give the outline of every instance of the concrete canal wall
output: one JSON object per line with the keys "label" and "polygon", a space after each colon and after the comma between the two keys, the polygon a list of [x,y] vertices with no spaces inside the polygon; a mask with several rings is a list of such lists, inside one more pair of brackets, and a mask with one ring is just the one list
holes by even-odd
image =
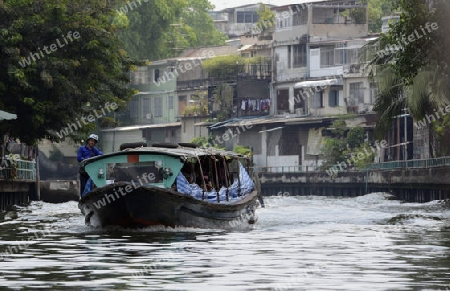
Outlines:
{"label": "concrete canal wall", "polygon": [[372,170],[349,172],[339,172],[334,176],[330,176],[324,172],[269,173],[258,173],[261,183],[263,195],[268,196],[286,193],[293,195],[354,196],[364,195],[373,192],[387,192],[393,194],[399,199],[412,202],[425,202],[433,200],[437,200],[450,199],[450,167],[441,167],[440,168],[414,169]]}
{"label": "concrete canal wall", "polygon": [[0,180],[0,211],[5,210],[8,206],[13,205],[18,205],[26,203],[31,200],[37,200],[36,191],[36,186],[35,182],[25,181],[16,181]]}
{"label": "concrete canal wall", "polygon": [[59,181],[39,181],[40,189],[40,197],[37,196],[36,185],[36,181],[0,180],[0,211],[5,210],[8,206],[15,205],[21,205],[30,201],[39,200],[51,203],[60,203],[70,201],[79,201],[79,182],[75,180]]}
{"label": "concrete canal wall", "polygon": [[[433,200],[450,199],[450,167],[438,167],[440,168],[416,169],[372,170],[348,172],[340,172],[331,177],[325,172],[306,172],[284,173],[259,172],[263,196],[270,196],[282,194],[310,196],[311,195],[334,196],[359,196],[374,192],[386,192],[391,193],[399,199],[414,202],[425,202]],[[74,180],[40,181],[40,199],[37,198],[36,181],[0,180],[0,210],[5,210],[7,206],[26,203],[33,200],[41,200],[45,202],[56,203],[79,200],[79,182]]]}
{"label": "concrete canal wall", "polygon": [[57,180],[55,181],[40,181],[40,192],[41,200],[45,202],[54,203],[60,203],[70,201],[78,201],[80,197],[79,192],[79,181],[75,180]]}

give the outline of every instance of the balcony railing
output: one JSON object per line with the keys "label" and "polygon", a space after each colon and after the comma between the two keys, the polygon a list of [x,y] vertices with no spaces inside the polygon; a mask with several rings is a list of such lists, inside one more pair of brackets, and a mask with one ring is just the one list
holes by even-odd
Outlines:
{"label": "balcony railing", "polygon": [[182,89],[180,90],[187,89],[196,89],[202,87],[207,88],[208,84],[208,79],[199,79],[197,80],[191,80],[181,81],[177,81],[177,89]]}
{"label": "balcony railing", "polygon": [[7,167],[0,167],[0,179],[9,180],[23,180],[34,181],[36,177],[36,171],[35,162],[31,161],[19,160],[14,162],[14,164],[8,162]]}
{"label": "balcony railing", "polygon": [[214,81],[219,80],[236,80],[237,78],[260,79],[270,79],[272,74],[272,69],[271,64],[260,63],[262,64],[251,64],[231,66],[231,67],[220,68],[213,70],[209,73],[209,78]]}
{"label": "balcony railing", "polygon": [[265,167],[251,167],[250,170],[253,174],[253,172],[270,173],[290,173],[309,172],[316,171],[318,167],[314,166],[305,166],[299,165],[301,166],[285,166]]}

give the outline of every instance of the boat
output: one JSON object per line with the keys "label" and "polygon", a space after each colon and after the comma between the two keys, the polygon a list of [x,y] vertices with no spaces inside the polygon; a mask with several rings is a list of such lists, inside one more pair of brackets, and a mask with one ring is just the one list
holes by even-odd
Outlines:
{"label": "boat", "polygon": [[85,218],[86,225],[97,227],[116,226],[131,228],[153,226],[206,228],[221,229],[251,229],[256,221],[255,209],[263,204],[259,180],[249,177],[249,158],[234,152],[210,148],[199,148],[190,143],[149,145],[143,144],[122,144],[118,152],[97,156],[83,161],[81,165],[89,176],[94,187],[81,197],[78,206]]}

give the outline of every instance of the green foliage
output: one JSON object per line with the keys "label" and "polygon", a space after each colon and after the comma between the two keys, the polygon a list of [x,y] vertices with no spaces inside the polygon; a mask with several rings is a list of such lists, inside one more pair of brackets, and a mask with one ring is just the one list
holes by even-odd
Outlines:
{"label": "green foliage", "polygon": [[335,120],[331,126],[332,130],[331,129],[332,134],[336,135],[337,136],[343,137],[345,133],[347,130],[347,126],[344,118],[340,118],[336,120]]}
{"label": "green foliage", "polygon": [[450,147],[448,146],[448,142],[450,139],[450,115],[445,115],[442,119],[435,121],[432,122],[432,128],[435,134],[438,141],[442,141],[440,147],[436,148],[437,154],[437,156],[450,156]]}
{"label": "green foliage", "polygon": [[225,40],[229,39],[225,34],[215,28],[213,20],[208,12],[213,10],[214,6],[207,0],[187,0],[187,7],[184,9],[180,18],[180,22],[183,23],[187,31],[191,31],[193,33],[189,33],[184,37],[186,38],[188,47],[210,46],[215,45],[226,45]]}
{"label": "green foliage", "polygon": [[[340,14],[341,15],[350,19],[352,19],[353,23],[358,24],[362,24],[367,22],[366,14],[366,10],[363,8],[350,8],[342,11]],[[361,0],[356,2],[361,3],[359,4],[367,3],[367,0]]]}
{"label": "green foliage", "polygon": [[[432,114],[434,110],[450,102],[450,84],[447,79],[450,74],[450,55],[441,53],[450,49],[450,29],[446,24],[450,8],[450,2],[442,0],[433,1],[421,0],[398,0],[393,2],[393,9],[401,11],[400,20],[391,26],[389,33],[383,34],[375,41],[366,46],[366,52],[373,51],[367,56],[369,73],[374,82],[379,84],[379,92],[375,107],[379,115],[379,121],[377,125],[377,132],[383,134],[389,128],[394,117],[402,113],[403,108],[408,107],[410,114],[416,119],[421,119],[427,114]],[[437,29],[429,29],[432,23],[437,23]],[[392,46],[397,46],[398,50],[392,50]],[[376,49],[372,51],[369,46]]]}
{"label": "green foliage", "polygon": [[352,149],[353,149],[360,146],[360,145],[364,143],[365,134],[364,133],[364,129],[361,127],[355,127],[350,129],[347,135],[347,139],[348,147]]}
{"label": "green foliage", "polygon": [[369,32],[373,33],[377,33],[381,32],[382,24],[382,17],[391,15],[395,12],[393,8],[395,3],[398,0],[368,0],[368,6],[369,22],[368,24],[369,28]]}
{"label": "green foliage", "polygon": [[333,130],[331,132],[334,136],[325,138],[324,142],[325,142],[322,154],[322,157],[324,161],[323,166],[325,169],[336,165],[342,162],[348,163],[349,167],[364,168],[369,164],[372,163],[375,155],[370,144],[364,141],[364,129],[361,127],[355,127],[348,130],[344,119],[337,119],[332,126]]}
{"label": "green foliage", "polygon": [[231,76],[235,76],[241,73],[244,73],[247,65],[256,64],[266,64],[270,62],[270,59],[264,57],[258,56],[260,57],[245,58],[239,55],[229,55],[225,56],[219,56],[202,61],[202,66],[209,75],[211,77],[218,78],[222,78]]}
{"label": "green foliage", "polygon": [[208,107],[206,103],[205,105],[199,106],[201,105],[190,105],[185,108],[182,113],[182,115],[187,116],[193,116],[191,115],[198,116],[202,116],[207,115],[208,111]]}
{"label": "green foliage", "polygon": [[197,102],[197,104],[187,106],[182,113],[182,115],[189,116],[195,115],[195,116],[199,115],[200,116],[207,116],[208,114],[208,99],[207,92],[205,91],[201,91],[197,90],[194,94],[190,95],[192,100]]}
{"label": "green foliage", "polygon": [[346,149],[346,143],[344,139],[336,138],[325,138],[324,143],[323,151],[322,153],[322,157],[324,161],[323,166],[327,168],[332,166],[346,159],[345,151]]}
{"label": "green foliage", "polygon": [[[17,114],[18,119],[0,123],[0,135],[9,132],[10,136],[17,137],[23,142],[33,144],[44,137],[56,141],[61,138],[53,132],[58,132],[69,124],[76,123],[78,118],[84,117],[105,106],[106,102],[114,102],[123,107],[132,92],[127,88],[129,82],[128,73],[134,63],[127,57],[116,35],[118,27],[110,21],[115,13],[114,8],[124,1],[105,1],[91,0],[69,1],[65,0],[31,1],[23,1],[6,0],[0,2],[0,50],[3,55],[0,61],[0,109]],[[87,131],[87,127],[82,127],[77,132]]]}
{"label": "green foliage", "polygon": [[220,147],[214,140],[214,136],[210,135],[208,137],[204,136],[192,138],[191,143],[195,144],[197,147],[201,147],[205,148],[209,147],[213,147],[218,149],[225,150],[225,148],[224,147]]}
{"label": "green foliage", "polygon": [[255,24],[257,28],[258,32],[262,33],[275,25],[276,14],[268,7],[264,4],[260,2],[260,7],[257,13],[258,13],[259,19]]}
{"label": "green foliage", "polygon": [[202,137],[197,137],[193,138],[190,142],[194,144],[198,147],[203,147],[208,146],[208,138],[205,136],[200,136]]}
{"label": "green foliage", "polygon": [[227,56],[218,56],[203,61],[202,64],[203,69],[208,73],[210,77],[214,77],[218,78],[227,76],[232,75],[236,75],[242,70],[242,66],[244,63],[244,58],[238,55],[229,55]]}
{"label": "green foliage", "polygon": [[243,146],[239,145],[236,145],[233,150],[235,152],[239,154],[247,156],[251,156],[252,154],[251,149],[248,147]]}
{"label": "green foliage", "polygon": [[217,115],[218,122],[223,121],[228,119],[231,117],[232,111],[234,91],[233,87],[226,83],[224,83],[215,90],[214,93],[213,97],[215,102],[219,107],[219,111]]}
{"label": "green foliage", "polygon": [[350,154],[351,157],[352,152],[355,157],[353,161],[354,161],[354,166],[359,169],[366,169],[370,164],[374,163],[375,153],[373,149],[369,143],[363,143],[358,147],[354,148]]}
{"label": "green foliage", "polygon": [[186,48],[211,45],[224,45],[227,37],[215,28],[213,21],[208,12],[215,7],[207,0],[154,0],[146,2],[142,1],[142,4],[132,10],[128,9],[128,12],[123,13],[126,6],[125,1],[117,6],[117,13],[115,17],[115,23],[123,25],[127,25],[128,29],[120,32],[120,38],[124,44],[126,50],[131,57],[141,60],[154,60],[172,57],[177,55]]}

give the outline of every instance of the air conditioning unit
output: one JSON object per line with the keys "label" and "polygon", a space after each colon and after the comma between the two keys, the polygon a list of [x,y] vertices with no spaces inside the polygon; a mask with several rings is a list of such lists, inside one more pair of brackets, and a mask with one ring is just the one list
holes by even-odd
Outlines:
{"label": "air conditioning unit", "polygon": [[145,119],[151,119],[152,118],[152,114],[151,113],[147,113],[145,116]]}

